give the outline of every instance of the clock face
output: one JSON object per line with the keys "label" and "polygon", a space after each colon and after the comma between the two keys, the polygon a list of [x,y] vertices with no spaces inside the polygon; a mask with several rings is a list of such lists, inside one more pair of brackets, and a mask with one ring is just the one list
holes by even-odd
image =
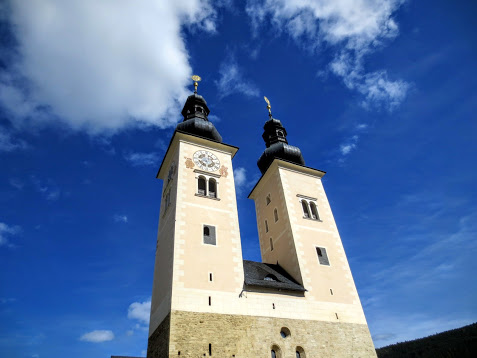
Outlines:
{"label": "clock face", "polygon": [[206,171],[210,171],[210,172],[218,170],[220,166],[220,162],[218,158],[212,153],[208,151],[202,150],[194,153],[193,160],[196,165],[202,169]]}

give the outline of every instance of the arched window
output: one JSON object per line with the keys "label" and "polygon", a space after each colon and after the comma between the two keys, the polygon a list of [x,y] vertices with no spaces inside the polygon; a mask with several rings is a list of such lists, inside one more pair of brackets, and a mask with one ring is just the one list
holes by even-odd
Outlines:
{"label": "arched window", "polygon": [[305,352],[303,348],[299,346],[297,346],[296,349],[296,358],[306,358]]}
{"label": "arched window", "polygon": [[274,248],[273,244],[273,241],[271,237],[270,240],[270,249],[272,252]]}
{"label": "arched window", "polygon": [[217,185],[215,179],[209,179],[208,188],[209,189],[208,193],[209,197],[217,198]]}
{"label": "arched window", "polygon": [[303,214],[305,218],[309,218],[310,216],[309,210],[308,208],[308,204],[306,200],[302,200],[301,202],[303,211]]}
{"label": "arched window", "polygon": [[202,195],[206,195],[206,181],[205,177],[200,176],[198,179],[198,194]]}
{"label": "arched window", "polygon": [[310,202],[311,214],[312,219],[317,220],[319,220],[319,217],[316,205],[314,202]]}
{"label": "arched window", "polygon": [[280,358],[282,357],[280,348],[275,344],[271,347],[271,357],[274,358]]}
{"label": "arched window", "polygon": [[278,137],[284,137],[284,132],[281,130],[277,130],[277,133]]}
{"label": "arched window", "polygon": [[278,220],[278,212],[276,208],[274,210],[274,217],[276,223]]}

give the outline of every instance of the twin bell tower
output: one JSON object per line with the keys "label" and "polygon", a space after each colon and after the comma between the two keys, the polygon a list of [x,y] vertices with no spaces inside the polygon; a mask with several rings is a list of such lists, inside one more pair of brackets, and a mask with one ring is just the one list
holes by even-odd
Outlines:
{"label": "twin bell tower", "polygon": [[207,119],[210,111],[204,98],[197,93],[198,76],[193,76],[196,91],[188,97],[182,110],[183,120],[177,126],[157,175],[163,181],[151,306],[147,358],[192,357],[294,358],[341,357],[377,357],[346,256],[321,180],[325,172],[306,166],[300,149],[288,143],[288,134],[281,121],[272,116],[270,102],[266,98],[269,117],[264,126],[265,149],[257,162],[262,175],[249,195],[255,204],[262,262],[243,261],[232,160],[239,148],[226,144],[213,124]]}

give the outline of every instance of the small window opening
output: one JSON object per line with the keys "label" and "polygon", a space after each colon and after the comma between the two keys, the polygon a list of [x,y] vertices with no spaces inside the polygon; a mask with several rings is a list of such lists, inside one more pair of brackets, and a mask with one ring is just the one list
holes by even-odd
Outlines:
{"label": "small window opening", "polygon": [[300,352],[296,351],[296,358],[301,358],[301,356]]}
{"label": "small window opening", "polygon": [[272,308],[275,309],[275,305],[276,304],[272,303]]}
{"label": "small window opening", "polygon": [[333,295],[333,291],[330,287],[330,294]]}
{"label": "small window opening", "polygon": [[280,331],[280,334],[282,338],[286,338],[290,336],[291,332],[290,331],[287,327],[282,327]]}
{"label": "small window opening", "polygon": [[270,251],[273,251],[274,249],[273,243],[273,239],[271,237],[270,240]]}
{"label": "small window opening", "polygon": [[310,216],[310,215],[308,207],[308,203],[304,200],[301,201],[303,211],[303,215],[305,218],[309,218]]}
{"label": "small window opening", "polygon": [[269,205],[271,201],[271,196],[269,193],[266,198],[266,205]]}
{"label": "small window opening", "polygon": [[209,356],[213,355],[212,354],[212,347],[210,343],[209,344]]}
{"label": "small window opening", "polygon": [[209,197],[217,198],[217,193],[216,189],[217,189],[216,181],[213,179],[209,179]]}
{"label": "small window opening", "polygon": [[311,218],[315,220],[319,220],[320,219],[318,213],[316,205],[314,202],[312,202],[310,203],[311,213]]}
{"label": "small window opening", "polygon": [[317,254],[319,261],[320,264],[329,266],[330,265],[328,257],[325,248],[316,247]]}
{"label": "small window opening", "polygon": [[209,306],[211,306],[211,296],[209,296],[208,299]]}
{"label": "small window opening", "polygon": [[277,133],[278,137],[284,137],[284,132],[281,130],[277,130]]}
{"label": "small window opening", "polygon": [[203,242],[204,244],[213,245],[215,246],[216,244],[216,229],[214,226],[208,225],[204,225],[203,230]]}
{"label": "small window opening", "polygon": [[179,352],[178,350],[178,356],[182,355],[181,354],[180,350]]}
{"label": "small window opening", "polygon": [[278,212],[276,208],[274,210],[274,217],[276,223],[278,220]]}
{"label": "small window opening", "polygon": [[199,177],[198,182],[198,194],[205,195],[206,193],[206,181],[204,177]]}
{"label": "small window opening", "polygon": [[265,229],[267,234],[269,230],[268,224],[268,222],[266,219],[265,221]]}
{"label": "small window opening", "polygon": [[213,274],[211,273],[209,273],[209,281],[213,281]]}
{"label": "small window opening", "polygon": [[271,358],[277,358],[276,355],[275,349],[274,351],[272,348],[271,353]]}
{"label": "small window opening", "polygon": [[339,314],[335,313],[336,319],[339,319],[338,315]]}

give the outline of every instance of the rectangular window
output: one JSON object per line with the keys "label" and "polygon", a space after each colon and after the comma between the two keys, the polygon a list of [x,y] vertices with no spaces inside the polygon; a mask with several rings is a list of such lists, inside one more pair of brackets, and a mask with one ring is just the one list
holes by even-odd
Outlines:
{"label": "rectangular window", "polygon": [[211,306],[211,296],[209,296],[208,299],[209,306]]}
{"label": "rectangular window", "polygon": [[319,263],[322,265],[330,265],[326,250],[325,248],[320,247],[316,247],[317,255],[318,255]]}
{"label": "rectangular window", "polygon": [[209,281],[212,282],[213,280],[213,274],[211,273],[209,273]]}
{"label": "rectangular window", "polygon": [[208,225],[204,225],[203,228],[203,243],[205,244],[212,245],[216,245],[216,230],[215,226]]}

